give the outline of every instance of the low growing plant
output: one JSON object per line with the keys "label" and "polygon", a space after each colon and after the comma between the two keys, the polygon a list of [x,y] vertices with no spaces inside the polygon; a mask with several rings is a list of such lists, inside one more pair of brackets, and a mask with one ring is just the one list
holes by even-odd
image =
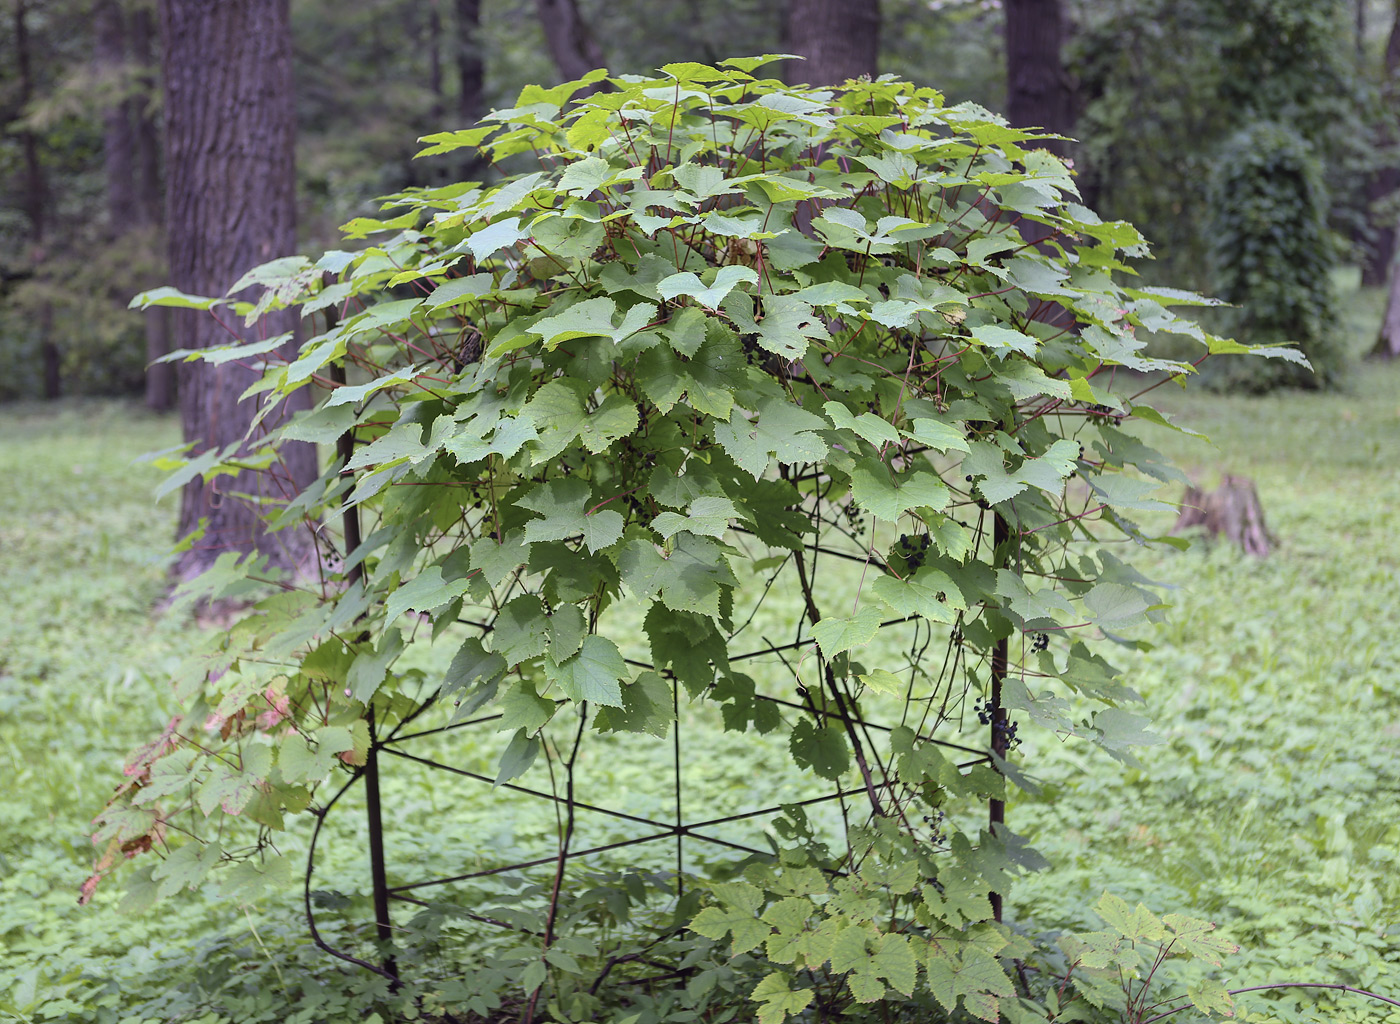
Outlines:
{"label": "low growing plant", "polygon": [[[1124,762],[1143,735],[1134,692],[1099,651],[1161,613],[1152,585],[1108,549],[1112,539],[1151,543],[1131,516],[1164,506],[1151,492],[1178,474],[1124,422],[1171,426],[1144,398],[1158,384],[1188,378],[1192,365],[1143,355],[1150,333],[1183,334],[1211,352],[1299,356],[1213,337],[1167,308],[1209,300],[1117,280],[1148,249],[1136,230],[1080,207],[1068,167],[1000,117],[889,77],[816,91],[753,76],[769,57],[610,79],[612,90],[570,100],[604,73],[552,89],[532,88],[476,128],[428,137],[427,155],[476,146],[506,177],[391,195],[389,215],[345,226],[367,248],[275,260],[234,285],[266,288],[255,306],[158,290],[144,301],[249,317],[288,304],[322,326],[290,364],[273,356],[283,337],[188,356],[260,364],[265,411],[301,387],[318,389],[318,407],[232,451],[192,451],[168,486],[274,460],[281,444],[335,444],[336,454],[312,488],[264,511],[272,529],[312,531],[322,558],[312,579],[279,578],[231,551],[186,596],[250,604],[197,670],[176,681],[187,709],[127,766],[127,784],[101,818],[102,870],[141,853],[128,901],[138,907],[222,872],[225,886],[256,885],[290,819],[310,814],[317,828],[350,785],[365,785],[375,837],[381,763],[414,733],[457,728],[462,757],[491,750],[490,782],[539,794],[560,809],[551,848],[503,880],[484,871],[459,877],[458,901],[421,899],[417,918],[393,925],[382,855],[371,850],[378,942],[335,952],[417,990],[424,1013],[530,1020],[744,1019],[751,998],[763,1024],[868,1011],[889,1018],[1060,1019],[1073,980],[1088,1018],[1119,1009],[1092,972],[1133,960],[1118,939],[1081,938],[1062,975],[1013,969],[1038,948],[1002,918],[1015,875],[1043,864],[1004,823],[1006,784],[1030,785],[1012,756],[1022,722],[1095,743]],[[608,748],[666,766],[688,721],[708,712],[827,795],[772,808],[764,848],[735,842],[729,864],[685,858],[644,871],[577,840],[582,773],[588,750]],[[1136,939],[1184,954],[1212,944],[1206,923],[1167,919]],[[763,602],[776,591],[798,600],[801,621],[766,624]],[[649,839],[702,840],[676,792],[675,825]],[[422,651],[436,642],[454,650],[446,672],[425,671]],[[414,963],[446,955],[453,970],[415,976]],[[1194,999],[1203,1012],[1225,1005],[1214,990]],[[1049,228],[1043,242],[1023,241],[1027,224]]]}

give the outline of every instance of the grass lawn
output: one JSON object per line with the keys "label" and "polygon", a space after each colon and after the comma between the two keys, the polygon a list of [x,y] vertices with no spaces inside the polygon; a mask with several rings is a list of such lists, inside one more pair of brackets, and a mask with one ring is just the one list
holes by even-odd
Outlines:
{"label": "grass lawn", "polygon": [[[1223,546],[1132,553],[1146,575],[1173,584],[1173,610],[1145,653],[1120,653],[1162,739],[1130,770],[1087,748],[1024,728],[1019,760],[1042,783],[1041,796],[1016,800],[1007,816],[1057,868],[1024,880],[1010,896],[1010,912],[1029,929],[1098,925],[1088,909],[1106,889],[1155,909],[1210,917],[1243,949],[1226,966],[1230,985],[1322,979],[1400,995],[1400,580],[1400,367],[1362,366],[1344,393],[1255,399],[1173,394],[1162,405],[1213,439],[1214,447],[1156,430],[1154,440],[1208,486],[1224,471],[1253,477],[1280,547],[1266,562],[1247,559]],[[142,915],[119,915],[120,881],[106,883],[91,906],[78,908],[75,895],[91,864],[88,821],[119,779],[123,754],[161,728],[173,710],[168,686],[192,627],[152,618],[174,516],[173,500],[154,506],[149,495],[162,474],[132,458],[176,442],[177,427],[116,402],[0,409],[0,578],[7,598],[0,622],[0,765],[7,774],[0,824],[0,1020],[148,1021],[357,1020],[379,982],[336,971],[304,938],[295,880],[242,908],[212,887],[171,900]],[[385,790],[400,830],[390,860],[461,866],[497,851],[528,850],[553,816],[503,806],[485,791],[397,767]],[[757,749],[743,738],[702,726],[690,731],[685,786],[697,804],[719,808],[794,795],[752,762]],[[349,893],[345,922],[369,917],[356,882],[365,876],[355,807],[349,805],[321,847],[319,884]],[[1400,1020],[1351,995],[1291,990],[1250,999],[1245,1009],[1290,1020]],[[648,767],[623,747],[592,765],[598,783],[649,815]],[[283,847],[295,856],[305,847],[306,820],[296,824]],[[327,914],[334,938],[351,928]]]}

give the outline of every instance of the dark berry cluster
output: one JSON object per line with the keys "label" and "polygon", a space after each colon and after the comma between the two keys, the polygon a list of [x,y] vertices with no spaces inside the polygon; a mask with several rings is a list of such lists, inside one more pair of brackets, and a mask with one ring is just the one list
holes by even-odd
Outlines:
{"label": "dark berry cluster", "polygon": [[1115,426],[1121,424],[1124,418],[1123,414],[1118,412],[1111,407],[1105,405],[1095,404],[1087,407],[1087,411],[1091,418],[1098,418],[1103,420],[1112,422]]}
{"label": "dark berry cluster", "polygon": [[1047,633],[1043,632],[1039,632],[1035,634],[1032,645],[1032,650],[1036,652],[1043,651],[1047,649],[1049,645],[1049,638]]}
{"label": "dark berry cluster", "polygon": [[1010,750],[1019,746],[1021,742],[1017,736],[1017,723],[1008,719],[997,723],[994,727],[997,732],[1004,740],[1005,749]]}
{"label": "dark berry cluster", "polygon": [[997,718],[995,707],[990,699],[984,699],[976,702],[974,707],[980,723],[984,725],[991,725],[994,731],[996,739],[1000,740],[1004,745],[1003,749],[1009,750],[1018,747],[1021,742],[1017,736],[1017,724],[1007,718]]}
{"label": "dark berry cluster", "polygon": [[946,837],[943,826],[945,819],[945,812],[938,811],[933,815],[923,815],[923,821],[929,828],[929,841],[933,844],[941,844]]}
{"label": "dark berry cluster", "polygon": [[741,348],[745,356],[746,362],[750,365],[754,365],[756,355],[759,349],[757,335],[755,334],[746,334],[741,336],[740,340]]}
{"label": "dark berry cluster", "polygon": [[850,526],[857,533],[864,532],[867,527],[867,517],[864,509],[853,501],[845,507],[845,515]]}
{"label": "dark berry cluster", "polygon": [[915,572],[924,565],[931,542],[929,536],[925,534],[914,537],[907,535],[900,536],[895,547],[896,553],[903,557],[910,573]]}

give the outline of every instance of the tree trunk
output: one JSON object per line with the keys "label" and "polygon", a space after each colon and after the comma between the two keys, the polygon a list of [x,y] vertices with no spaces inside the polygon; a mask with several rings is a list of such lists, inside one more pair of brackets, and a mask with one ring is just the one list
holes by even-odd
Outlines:
{"label": "tree trunk", "polygon": [[[1071,89],[1060,57],[1064,31],[1060,0],[1004,0],[1004,33],[1007,67],[1007,117],[1012,125],[1028,128],[1042,128],[1062,135],[1072,129]],[[1061,156],[1066,156],[1065,143],[1048,141],[1039,145]]]}
{"label": "tree trunk", "polygon": [[[157,92],[154,45],[155,30],[151,9],[141,4],[131,12],[129,27],[130,56],[135,65],[137,89],[130,101],[132,122],[135,126],[135,186],[139,221],[154,237],[159,238],[164,217],[164,205],[160,161],[160,135],[155,116]],[[154,306],[145,312],[146,354],[147,362],[145,399],[147,407],[156,412],[167,412],[174,408],[176,393],[176,370],[172,364],[155,362],[170,351],[170,309]],[[151,284],[163,283],[168,275],[162,272],[160,281]]]}
{"label": "tree trunk", "polygon": [[442,22],[439,0],[429,0],[426,34],[423,44],[427,50],[428,66],[429,90],[433,97],[429,113],[432,130],[437,131],[442,129],[441,120],[445,111],[441,50]]}
{"label": "tree trunk", "polygon": [[[458,112],[462,128],[474,125],[485,113],[485,69],[480,42],[480,14],[481,0],[455,0],[456,61],[458,76]],[[484,172],[484,160],[476,150],[463,150],[470,153],[462,167],[462,177],[474,180]]]}
{"label": "tree trunk", "polygon": [[[1064,22],[1059,0],[1004,0],[1004,36],[1007,70],[1007,117],[1012,125],[1024,128],[1038,128],[1065,135],[1072,128],[1072,96],[1061,56]],[[1021,220],[1017,227],[1026,242],[1040,243],[1054,232],[1050,227],[1033,220]],[[1064,317],[1062,306],[1045,306],[1035,318],[1057,323]],[[1061,157],[1068,156],[1067,143],[1055,140],[1033,143]]]}
{"label": "tree trunk", "polygon": [[879,0],[789,0],[783,35],[786,49],[807,59],[802,62],[789,62],[784,69],[785,78],[793,82],[805,82],[815,86],[839,85],[849,79],[876,75],[881,21]]}
{"label": "tree trunk", "polygon": [[[564,80],[571,81],[579,79],[589,72],[604,65],[602,52],[582,18],[575,0],[536,0],[536,7],[550,53]],[[575,95],[584,95],[598,89],[594,86]]]}
{"label": "tree trunk", "polygon": [[[294,252],[294,118],[288,0],[160,0],[164,56],[168,252],[172,282],[181,290],[196,294],[222,294],[247,268]],[[182,537],[204,523],[203,533],[172,568],[175,579],[188,579],[208,568],[223,551],[259,552],[281,569],[308,570],[314,549],[311,531],[300,527],[269,534],[259,521],[257,503],[234,496],[240,493],[273,502],[289,500],[318,475],[315,447],[299,442],[283,446],[279,462],[267,471],[189,483],[183,492],[179,529]],[[239,396],[259,375],[234,363],[217,365],[181,363],[179,381],[181,420],[192,454],[242,440],[253,418],[257,401],[239,402]],[[193,348],[296,330],[295,311],[272,313],[251,329],[225,313],[222,324],[207,314],[179,310],[172,323],[178,347]],[[296,407],[307,408],[310,396],[302,390]],[[281,350],[287,358],[296,355],[294,340]]]}
{"label": "tree trunk", "polygon": [[136,146],[131,115],[133,106],[126,95],[125,83],[127,59],[126,33],[122,11],[118,0],[97,0],[92,13],[95,38],[95,60],[98,80],[107,98],[102,112],[104,165],[110,237],[116,238],[130,230],[138,222],[134,167]]}
{"label": "tree trunk", "polygon": [[1386,309],[1377,341],[1370,354],[1373,358],[1390,359],[1400,357],[1400,264],[1392,274]]}
{"label": "tree trunk", "polygon": [[131,99],[133,122],[136,127],[135,181],[141,224],[160,225],[164,218],[164,196],[162,186],[160,161],[161,140],[155,113],[158,109],[158,84],[156,80],[155,28],[151,10],[143,5],[131,12],[129,37],[131,58],[136,67],[136,90]]}
{"label": "tree trunk", "polygon": [[[1394,128],[1396,102],[1400,95],[1400,17],[1400,0],[1396,1],[1394,17],[1386,48],[1381,94],[1382,123],[1377,132],[1380,146],[1392,151],[1397,144]],[[1373,227],[1373,240],[1362,270],[1362,285],[1377,286],[1384,284],[1395,256],[1396,242],[1395,218],[1391,216]],[[1400,168],[1392,163],[1373,172],[1367,184],[1368,209],[1400,188]]]}
{"label": "tree trunk", "polygon": [[[32,247],[31,258],[35,265],[42,263],[46,257],[45,245],[46,221],[48,195],[36,134],[27,127],[18,132],[24,163],[24,212],[30,223]],[[13,25],[15,40],[20,109],[25,114],[33,99],[34,87],[31,46],[27,18],[29,6],[26,0],[15,0]],[[46,302],[40,309],[37,318],[41,362],[43,369],[43,395],[45,399],[57,399],[61,391],[61,354],[52,337],[52,311]]]}

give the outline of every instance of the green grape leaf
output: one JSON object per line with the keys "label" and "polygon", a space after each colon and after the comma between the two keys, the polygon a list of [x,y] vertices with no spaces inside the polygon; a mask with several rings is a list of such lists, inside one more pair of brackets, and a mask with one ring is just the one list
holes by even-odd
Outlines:
{"label": "green grape leaf", "polygon": [[442,566],[431,566],[394,591],[386,603],[386,616],[391,621],[410,609],[426,612],[434,611],[466,593],[472,583],[470,577],[463,577],[450,581],[444,581]]}
{"label": "green grape leaf", "polygon": [[593,633],[585,638],[578,653],[557,664],[550,658],[545,661],[546,677],[559,686],[567,697],[576,702],[588,702],[614,707],[623,707],[620,682],[626,674],[626,666],[615,642]]}
{"label": "green grape leaf", "polygon": [[874,1002],[885,997],[885,984],[908,997],[912,994],[917,975],[917,961],[909,939],[904,935],[889,933],[876,937],[871,928],[853,925],[838,933],[831,951],[831,968],[838,973],[850,973],[848,983],[857,1002]]}
{"label": "green grape leaf", "polygon": [[841,653],[870,642],[878,632],[882,617],[878,608],[868,605],[849,616],[826,616],[812,628],[812,634],[825,658],[830,659]]}
{"label": "green grape leaf", "polygon": [[647,671],[640,674],[631,684],[623,686],[621,692],[622,704],[620,708],[604,706],[598,708],[594,721],[595,728],[601,732],[629,732],[646,733],[663,739],[668,734],[671,722],[675,719],[671,686],[658,673]]}
{"label": "green grape leaf", "polygon": [[535,487],[516,500],[517,504],[541,515],[543,519],[533,520],[526,524],[524,538],[526,543],[541,541],[560,541],[580,536],[590,551],[595,552],[611,545],[622,537],[624,522],[622,515],[610,508],[589,512],[587,506],[591,498],[591,491],[587,482],[576,477],[554,478]]}
{"label": "green grape leaf", "polygon": [[1213,979],[1201,979],[1187,985],[1187,995],[1193,1005],[1199,1010],[1208,1015],[1218,1015],[1232,1018],[1235,1014],[1233,998],[1221,982]]}
{"label": "green grape leaf", "polygon": [[740,264],[721,267],[714,276],[712,284],[707,286],[693,272],[684,272],[671,275],[657,284],[657,292],[666,300],[673,300],[679,296],[690,296],[706,308],[717,309],[729,293],[741,282],[754,283],[758,282],[758,273],[751,268]]}
{"label": "green grape leaf", "polygon": [[547,349],[553,349],[564,343],[575,339],[601,337],[609,339],[616,345],[645,327],[656,315],[656,307],[644,301],[628,308],[619,324],[614,324],[617,308],[615,300],[609,297],[597,297],[577,303],[559,314],[539,320],[529,330],[541,336]]}
{"label": "green grape leaf", "polygon": [[810,768],[819,776],[833,781],[838,780],[849,770],[851,762],[850,752],[845,733],[840,724],[832,723],[819,727],[808,718],[802,718],[792,730],[789,746],[795,762],[801,767]]}
{"label": "green grape leaf", "polygon": [[757,911],[763,901],[762,891],[748,882],[736,881],[716,884],[712,889],[720,905],[707,907],[692,921],[691,927],[701,935],[718,940],[728,934],[732,935],[731,956],[750,951],[761,944],[773,929],[758,918]]}
{"label": "green grape leaf", "polygon": [[1217,936],[1210,936],[1216,927],[1214,923],[1177,914],[1163,915],[1162,922],[1172,933],[1171,947],[1174,954],[1183,954],[1205,960],[1215,966],[1221,966],[1221,957],[1238,952],[1239,947]]}
{"label": "green grape leaf", "polygon": [[544,653],[547,646],[548,624],[540,598],[533,594],[524,594],[515,598],[503,607],[498,615],[492,635],[492,650],[506,660],[508,668]]}
{"label": "green grape leaf", "polygon": [[652,527],[667,541],[675,534],[683,530],[698,535],[722,537],[732,519],[743,517],[732,501],[727,498],[713,495],[702,495],[694,499],[688,506],[684,515],[671,512],[663,512],[653,520]]}
{"label": "green grape leaf", "polygon": [[405,646],[402,635],[396,627],[391,627],[383,633],[376,648],[363,650],[356,655],[347,675],[346,684],[353,698],[361,703],[367,703],[383,681],[390,665],[403,651]]}
{"label": "green grape leaf", "polygon": [[672,551],[664,553],[648,541],[636,540],[624,545],[619,555],[618,566],[624,585],[642,600],[659,595],[666,606],[676,611],[694,611],[716,618],[721,616],[721,604],[724,592],[738,584],[720,548],[715,541],[683,532],[673,535]]}
{"label": "green grape leaf", "polygon": [[967,604],[961,592],[946,573],[926,565],[902,580],[890,575],[878,577],[871,585],[872,593],[887,604],[899,616],[917,615],[932,621],[950,623],[956,622],[958,611],[967,609]]}
{"label": "green grape leaf", "polygon": [[827,445],[813,432],[828,427],[824,419],[793,405],[783,398],[767,398],[760,406],[753,421],[736,418],[733,422],[718,424],[715,429],[715,438],[739,467],[757,478],[765,472],[772,457],[786,464],[817,461],[827,454]]}
{"label": "green grape leaf", "polygon": [[886,444],[898,444],[900,440],[900,433],[884,419],[870,412],[865,412],[853,417],[847,408],[839,402],[829,401],[824,405],[824,412],[837,428],[851,430],[866,441],[879,448]]}
{"label": "green grape leaf", "polygon": [[938,474],[927,468],[921,467],[895,477],[886,464],[877,459],[867,457],[858,460],[851,474],[851,494],[860,506],[877,518],[889,522],[896,522],[908,509],[926,507],[936,511],[946,505],[950,495]]}
{"label": "green grape leaf", "polygon": [[784,1024],[787,1018],[801,1013],[812,1001],[814,994],[811,989],[791,990],[789,978],[780,972],[773,972],[766,976],[754,989],[751,998],[759,1004],[758,1013],[758,1024]]}
{"label": "green grape leaf", "polygon": [[498,724],[499,731],[510,731],[519,730],[531,735],[536,734],[553,716],[557,709],[555,702],[538,694],[534,682],[529,679],[515,679],[503,688],[497,703],[503,715]]}
{"label": "green grape leaf", "polygon": [[1105,892],[1093,908],[1103,921],[1124,937],[1132,941],[1161,942],[1166,936],[1166,930],[1162,922],[1140,902],[1133,909],[1121,897]]}
{"label": "green grape leaf", "polygon": [[526,730],[520,729],[513,735],[501,757],[497,774],[493,782],[493,787],[499,786],[516,778],[525,773],[534,762],[542,746],[541,742],[538,738],[527,735]]}

